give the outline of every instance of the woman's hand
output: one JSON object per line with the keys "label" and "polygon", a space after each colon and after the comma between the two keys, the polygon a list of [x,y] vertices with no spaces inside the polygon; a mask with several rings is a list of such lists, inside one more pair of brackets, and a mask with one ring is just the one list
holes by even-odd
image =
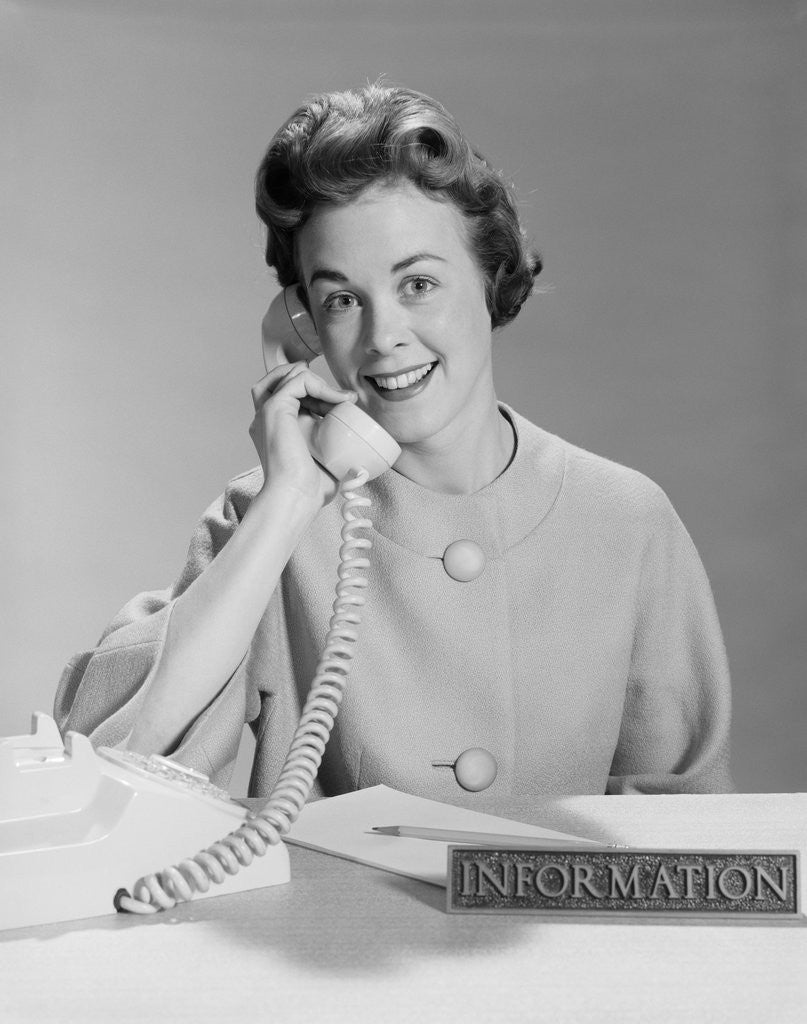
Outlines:
{"label": "woman's hand", "polygon": [[333,478],[313,460],[298,423],[298,417],[307,413],[325,415],[334,405],[356,399],[355,393],[334,387],[309,369],[304,361],[275,367],[251,389],[255,413],[249,432],[259,456],[264,475],[264,488],[285,488],[295,490],[317,510],[333,498],[339,488]]}

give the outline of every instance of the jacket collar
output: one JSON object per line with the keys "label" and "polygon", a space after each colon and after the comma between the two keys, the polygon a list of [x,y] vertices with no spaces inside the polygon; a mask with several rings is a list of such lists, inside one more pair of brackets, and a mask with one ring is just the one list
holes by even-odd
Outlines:
{"label": "jacket collar", "polygon": [[478,543],[488,558],[500,558],[540,525],[549,512],[561,489],[565,466],[565,445],[560,439],[542,430],[501,402],[499,408],[512,425],[515,437],[515,454],[505,471],[488,485],[471,495],[446,494],[429,490],[390,470],[365,486],[374,503],[371,515],[375,531],[391,541],[425,557],[441,558],[447,546],[455,540],[466,539]]}

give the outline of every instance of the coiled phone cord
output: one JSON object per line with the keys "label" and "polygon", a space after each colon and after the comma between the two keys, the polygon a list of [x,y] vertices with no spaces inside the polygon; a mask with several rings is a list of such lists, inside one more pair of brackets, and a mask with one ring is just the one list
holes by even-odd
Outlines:
{"label": "coiled phone cord", "polygon": [[211,883],[220,883],[266,852],[267,848],[280,842],[298,816],[310,793],[336,716],[351,667],[367,582],[364,572],[369,566],[370,538],[356,536],[356,531],[371,528],[372,524],[366,514],[371,504],[370,498],[353,493],[367,481],[368,473],[362,469],[346,476],[339,485],[343,499],[340,557],[336,595],[326,640],[302,714],[280,774],[267,802],[260,812],[249,816],[240,827],[194,856],[154,874],[145,875],[134,884],[131,896],[125,888],[118,891],[113,902],[118,910],[144,914],[154,913],[192,899],[195,892],[208,892]]}

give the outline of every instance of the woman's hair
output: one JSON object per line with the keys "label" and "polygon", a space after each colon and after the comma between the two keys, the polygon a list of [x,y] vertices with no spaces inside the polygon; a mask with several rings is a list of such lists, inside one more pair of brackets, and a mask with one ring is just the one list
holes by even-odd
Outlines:
{"label": "woman's hair", "polygon": [[533,288],[533,279],[541,270],[541,257],[530,249],[520,224],[512,186],[466,142],[456,122],[441,104],[426,95],[400,87],[372,84],[360,90],[321,94],[297,110],[273,137],[256,175],[256,210],[267,228],[266,263],[275,268],[280,285],[286,286],[299,280],[294,241],[296,231],[303,226],[318,204],[345,204],[374,182],[407,180],[435,200],[450,200],[461,211],[468,226],[470,245],[485,279],[487,305],[494,329],[513,320]]}

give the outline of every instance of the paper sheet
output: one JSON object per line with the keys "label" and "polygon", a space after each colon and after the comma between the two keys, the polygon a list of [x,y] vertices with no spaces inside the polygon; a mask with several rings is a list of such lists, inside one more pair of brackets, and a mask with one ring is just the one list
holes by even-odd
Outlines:
{"label": "paper sheet", "polygon": [[382,785],[307,804],[285,841],[442,886],[446,885],[448,843],[383,835],[370,832],[374,826],[401,825],[524,835],[539,840],[543,838],[580,841],[584,838],[411,795]]}

